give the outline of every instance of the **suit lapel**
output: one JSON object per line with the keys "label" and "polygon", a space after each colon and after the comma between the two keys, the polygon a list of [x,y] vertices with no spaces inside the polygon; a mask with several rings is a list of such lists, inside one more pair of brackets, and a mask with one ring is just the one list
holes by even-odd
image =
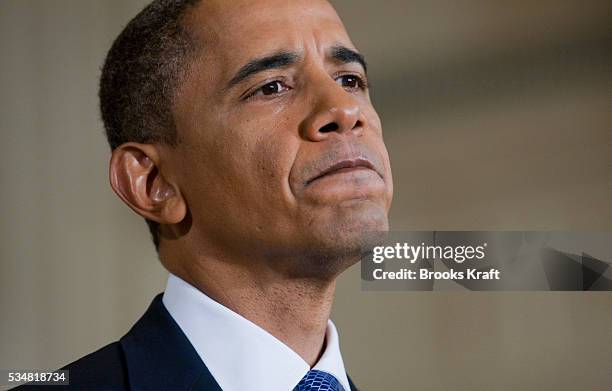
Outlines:
{"label": "suit lapel", "polygon": [[183,390],[222,391],[182,331],[172,318],[162,303],[162,294],[158,294],[144,315],[120,341],[122,347],[125,354],[129,380],[130,390],[157,390],[161,389],[176,390]]}

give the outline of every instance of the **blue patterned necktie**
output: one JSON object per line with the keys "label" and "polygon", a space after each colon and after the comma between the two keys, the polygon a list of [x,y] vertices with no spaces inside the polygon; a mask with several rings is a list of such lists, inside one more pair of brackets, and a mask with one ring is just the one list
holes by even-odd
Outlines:
{"label": "blue patterned necktie", "polygon": [[344,389],[336,378],[332,375],[326,372],[317,370],[310,370],[302,379],[294,389],[293,391],[344,391]]}

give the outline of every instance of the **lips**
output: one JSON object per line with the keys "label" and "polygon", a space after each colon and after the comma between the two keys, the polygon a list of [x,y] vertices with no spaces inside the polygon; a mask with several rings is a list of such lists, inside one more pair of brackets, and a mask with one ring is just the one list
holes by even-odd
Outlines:
{"label": "lips", "polygon": [[326,168],[325,168],[316,175],[310,179],[306,181],[306,186],[317,180],[328,175],[332,175],[337,173],[346,172],[359,169],[367,169],[371,170],[376,171],[373,164],[367,159],[363,158],[357,158],[351,159],[344,160],[337,162]]}

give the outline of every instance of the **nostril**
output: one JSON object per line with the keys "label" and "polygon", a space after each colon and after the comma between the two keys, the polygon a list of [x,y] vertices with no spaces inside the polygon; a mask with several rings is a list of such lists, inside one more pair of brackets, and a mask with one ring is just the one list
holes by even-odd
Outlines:
{"label": "nostril", "polygon": [[334,122],[330,123],[329,123],[319,129],[319,132],[323,133],[334,132],[332,131],[337,131],[339,128],[338,124]]}

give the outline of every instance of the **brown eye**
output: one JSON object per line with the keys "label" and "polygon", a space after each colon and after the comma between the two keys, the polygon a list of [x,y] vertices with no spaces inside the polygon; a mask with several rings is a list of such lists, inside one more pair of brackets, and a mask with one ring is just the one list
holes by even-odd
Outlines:
{"label": "brown eye", "polygon": [[242,99],[247,100],[256,98],[267,99],[273,99],[277,96],[281,96],[286,92],[292,89],[290,85],[287,84],[281,80],[274,80],[262,85],[249,94]]}
{"label": "brown eye", "polygon": [[356,89],[361,88],[362,84],[361,80],[358,76],[354,75],[342,75],[344,76],[340,76],[337,80],[342,87],[349,89]]}
{"label": "brown eye", "polygon": [[262,94],[267,96],[275,94],[282,92],[284,88],[283,84],[279,81],[274,81],[262,86],[260,90]]}

